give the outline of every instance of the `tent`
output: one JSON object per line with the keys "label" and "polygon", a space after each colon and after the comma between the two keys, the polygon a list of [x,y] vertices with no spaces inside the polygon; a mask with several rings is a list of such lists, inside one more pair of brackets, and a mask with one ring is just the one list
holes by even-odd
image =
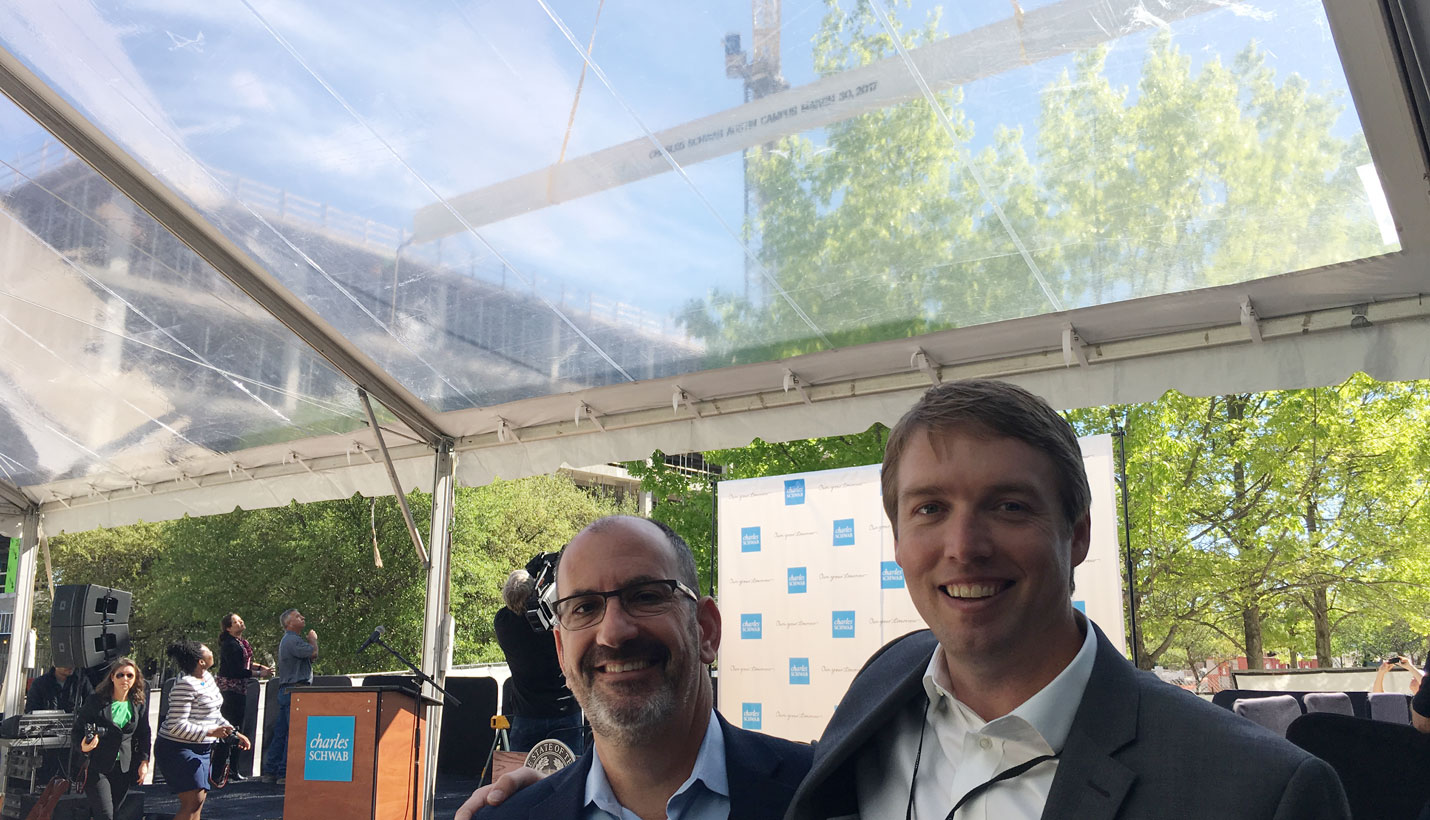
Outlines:
{"label": "tent", "polygon": [[[0,518],[24,539],[18,589],[33,589],[39,534],[420,487],[435,491],[422,667],[440,681],[448,663],[447,532],[454,481],[476,484],[577,465],[845,432],[892,420],[931,382],[974,375],[1013,379],[1065,408],[1154,399],[1169,388],[1193,394],[1334,384],[1358,370],[1386,380],[1430,377],[1425,57],[1430,31],[1415,3],[1371,0],[1057,0],[960,4],[757,0],[642,5],[586,0],[348,4],[255,0],[197,4],[21,0],[0,7],[0,218],[0,339]],[[14,642],[4,686],[10,712],[18,705],[20,642]],[[33,606],[23,595],[13,623],[23,632]]]}

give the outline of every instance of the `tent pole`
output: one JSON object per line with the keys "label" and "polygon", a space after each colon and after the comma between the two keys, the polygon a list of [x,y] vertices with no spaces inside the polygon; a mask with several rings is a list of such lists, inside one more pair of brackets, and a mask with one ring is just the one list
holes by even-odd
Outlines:
{"label": "tent pole", "polygon": [[358,394],[366,414],[369,424],[376,439],[384,465],[403,516],[404,521],[420,562],[424,567],[429,566],[429,557],[416,526],[399,479],[385,443],[384,437],[373,410],[367,392],[359,387]]}
{"label": "tent pole", "polygon": [[40,517],[37,508],[30,508],[23,513],[22,547],[17,564],[15,589],[16,595],[8,656],[3,679],[3,705],[5,716],[22,714],[25,693],[24,678],[24,663],[33,617]]}
{"label": "tent pole", "polygon": [[[453,625],[450,609],[450,575],[451,531],[455,502],[455,465],[454,442],[446,439],[437,446],[435,459],[431,522],[429,538],[430,560],[428,569],[421,667],[438,685],[445,685],[447,672],[451,661]],[[435,792],[440,734],[441,708],[436,705],[422,707],[427,727],[423,792],[423,819],[434,820]],[[423,693],[441,700],[441,694],[426,685]]]}

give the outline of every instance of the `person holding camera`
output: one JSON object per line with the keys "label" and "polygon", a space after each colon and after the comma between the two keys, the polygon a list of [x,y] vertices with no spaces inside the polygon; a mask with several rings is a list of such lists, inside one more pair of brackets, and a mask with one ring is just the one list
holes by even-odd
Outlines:
{"label": "person holding camera", "polygon": [[209,647],[195,641],[183,640],[171,645],[166,652],[185,674],[177,679],[169,696],[167,713],[160,727],[154,753],[160,772],[178,797],[180,808],[172,820],[200,820],[202,808],[211,782],[211,752],[214,742],[232,737],[242,751],[251,748],[249,740],[221,715],[222,697],[210,669],[215,661]]}
{"label": "person holding camera", "polygon": [[512,673],[508,691],[511,702],[503,704],[503,712],[511,719],[510,742],[514,751],[527,752],[543,739],[552,738],[562,741],[578,756],[583,752],[583,721],[580,709],[566,685],[557,657],[555,642],[551,631],[534,626],[527,618],[528,602],[537,592],[531,569],[539,576],[546,554],[541,554],[524,569],[513,571],[501,589],[504,605],[494,617],[495,634]]}
{"label": "person holding camera", "polygon": [[1423,675],[1407,657],[1396,655],[1383,661],[1378,668],[1376,677],[1370,691],[1375,694],[1385,692],[1384,683],[1388,673],[1398,668],[1409,672],[1411,676],[1409,687],[1409,694],[1413,696],[1417,693],[1421,683]]}
{"label": "person holding camera", "polygon": [[84,791],[94,819],[114,820],[117,807],[122,804],[130,788],[146,779],[150,768],[151,732],[148,718],[144,676],[134,661],[126,657],[113,662],[106,677],[77,710],[72,731],[72,750],[88,759],[84,780]]}

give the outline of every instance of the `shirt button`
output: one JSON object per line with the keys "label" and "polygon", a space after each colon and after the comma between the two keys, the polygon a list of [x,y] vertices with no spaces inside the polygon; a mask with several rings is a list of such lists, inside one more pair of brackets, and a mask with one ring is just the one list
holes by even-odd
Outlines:
{"label": "shirt button", "polygon": [[981,749],[986,750],[991,749],[992,743],[990,739],[986,737],[981,737],[979,740],[979,745]]}

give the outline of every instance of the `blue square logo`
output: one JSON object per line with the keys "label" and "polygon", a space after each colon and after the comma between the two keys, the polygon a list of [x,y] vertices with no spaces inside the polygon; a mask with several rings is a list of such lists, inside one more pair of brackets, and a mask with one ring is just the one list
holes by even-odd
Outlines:
{"label": "blue square logo", "polygon": [[881,561],[880,582],[881,589],[905,589],[905,581],[902,569],[895,561]]}
{"label": "blue square logo", "polygon": [[795,658],[793,657],[789,659],[789,683],[792,685],[810,685],[810,670],[808,658]]}
{"label": "blue square logo", "polygon": [[759,526],[745,527],[741,529],[741,539],[740,550],[742,553],[749,552],[759,552],[761,549],[761,531]]}
{"label": "blue square logo", "polygon": [[802,505],[805,501],[805,483],[804,479],[791,479],[784,482],[785,492],[785,505]]}
{"label": "blue square logo", "polygon": [[351,782],[353,778],[353,762],[355,735],[355,716],[310,716],[307,720],[307,728],[303,774],[304,780],[312,781]]}
{"label": "blue square logo", "polygon": [[742,703],[741,714],[741,728],[749,730],[758,730],[762,728],[762,703]]}
{"label": "blue square logo", "polygon": [[807,593],[807,571],[806,567],[790,567],[787,572],[787,592],[791,594],[803,593]]}
{"label": "blue square logo", "polygon": [[832,638],[855,638],[855,611],[833,611],[832,616]]}
{"label": "blue square logo", "polygon": [[740,639],[762,639],[762,614],[755,613],[753,614],[742,614],[740,617]]}
{"label": "blue square logo", "polygon": [[1078,611],[1086,614],[1086,602],[1083,600],[1073,600],[1072,603],[1074,608]]}
{"label": "blue square logo", "polygon": [[854,518],[835,520],[833,523],[833,538],[832,540],[833,546],[850,546],[855,544],[854,523]]}

